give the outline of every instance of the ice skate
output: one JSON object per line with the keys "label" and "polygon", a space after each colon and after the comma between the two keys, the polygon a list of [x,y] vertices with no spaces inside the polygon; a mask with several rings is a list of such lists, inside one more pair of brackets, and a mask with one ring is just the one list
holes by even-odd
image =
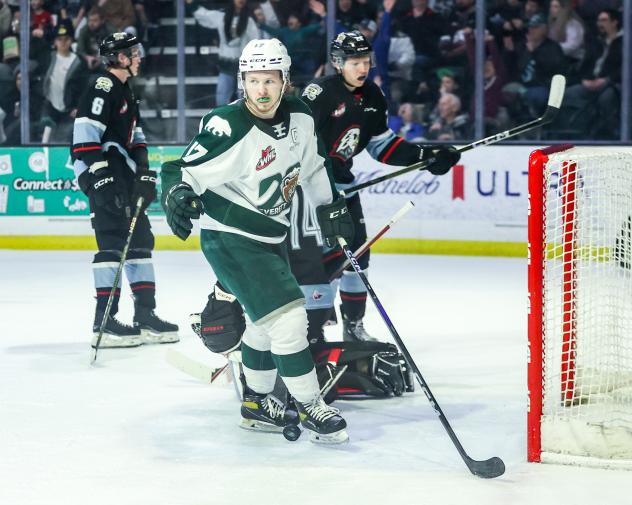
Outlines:
{"label": "ice skate", "polygon": [[364,327],[362,319],[352,320],[347,317],[341,306],[340,308],[342,316],[343,326],[343,341],[346,342],[377,342],[378,340],[369,334],[367,332]]}
{"label": "ice skate", "polygon": [[277,398],[271,394],[260,394],[253,391],[246,387],[241,408],[241,413],[242,419],[239,426],[249,430],[267,432],[281,433],[284,427],[290,424],[297,425],[299,424],[298,414],[295,410],[285,405]]}
{"label": "ice skate", "polygon": [[314,400],[304,403],[296,401],[300,421],[303,427],[309,434],[310,441],[323,444],[337,444],[346,442],[349,438],[346,429],[346,421],[342,417],[339,410],[326,404],[319,394]]}
{"label": "ice skate", "polygon": [[[140,332],[137,328],[124,324],[117,320],[114,316],[110,315],[108,318],[104,328],[101,340],[99,344],[99,348],[124,348],[137,347],[143,344],[143,340],[140,337]],[[91,344],[92,348],[96,348],[97,341],[103,315],[97,313],[93,327],[93,338]]]}
{"label": "ice skate", "polygon": [[151,344],[157,344],[174,343],[179,342],[178,329],[180,328],[176,325],[163,320],[156,315],[152,309],[139,306],[136,309],[134,317],[134,326],[139,332],[144,343]]}

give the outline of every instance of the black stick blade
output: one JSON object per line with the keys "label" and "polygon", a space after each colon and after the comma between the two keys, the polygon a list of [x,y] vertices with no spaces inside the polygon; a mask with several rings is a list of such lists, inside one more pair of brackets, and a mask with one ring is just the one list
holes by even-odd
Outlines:
{"label": "black stick blade", "polygon": [[493,457],[484,461],[477,461],[470,458],[467,462],[467,465],[471,472],[475,475],[482,478],[495,478],[504,474],[505,470],[504,462],[499,457]]}

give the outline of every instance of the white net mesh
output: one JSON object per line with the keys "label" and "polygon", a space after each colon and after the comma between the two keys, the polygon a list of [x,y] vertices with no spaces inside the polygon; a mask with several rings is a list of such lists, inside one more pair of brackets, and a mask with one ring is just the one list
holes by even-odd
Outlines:
{"label": "white net mesh", "polygon": [[542,451],[608,459],[632,459],[632,155],[593,148],[575,148],[551,156],[544,170],[545,206],[545,242],[543,348],[543,384]]}

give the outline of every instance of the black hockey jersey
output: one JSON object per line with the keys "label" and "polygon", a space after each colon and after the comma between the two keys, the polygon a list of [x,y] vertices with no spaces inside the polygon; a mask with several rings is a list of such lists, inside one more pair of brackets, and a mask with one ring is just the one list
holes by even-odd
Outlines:
{"label": "black hockey jersey", "polygon": [[351,91],[346,87],[340,75],[332,75],[317,80],[307,85],[302,92],[302,98],[309,105],[314,117],[317,131],[332,162],[334,179],[340,188],[353,181],[354,176],[351,172],[352,158],[365,148],[374,159],[390,165],[408,165],[419,161],[423,154],[419,146],[407,142],[393,133],[387,126],[387,105],[385,97],[378,86],[371,81],[366,81],[362,86]]}
{"label": "black hockey jersey", "polygon": [[80,101],[74,125],[73,135],[72,156],[75,161],[74,168],[77,177],[90,167],[93,171],[107,166],[108,151],[114,149],[124,158],[128,167],[134,172],[148,169],[147,145],[144,134],[139,124],[140,117],[137,102],[128,83],[122,83],[116,76],[109,72],[104,72],[94,77]]}

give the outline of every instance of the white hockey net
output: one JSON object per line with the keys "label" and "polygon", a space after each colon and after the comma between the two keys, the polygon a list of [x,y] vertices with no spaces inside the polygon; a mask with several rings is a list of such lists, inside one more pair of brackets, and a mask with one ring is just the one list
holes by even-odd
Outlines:
{"label": "white hockey net", "polygon": [[551,156],[544,167],[544,192],[545,232],[543,305],[543,364],[541,438],[543,460],[547,460],[547,454],[559,454],[613,460],[632,464],[632,154],[594,148],[574,148]]}

